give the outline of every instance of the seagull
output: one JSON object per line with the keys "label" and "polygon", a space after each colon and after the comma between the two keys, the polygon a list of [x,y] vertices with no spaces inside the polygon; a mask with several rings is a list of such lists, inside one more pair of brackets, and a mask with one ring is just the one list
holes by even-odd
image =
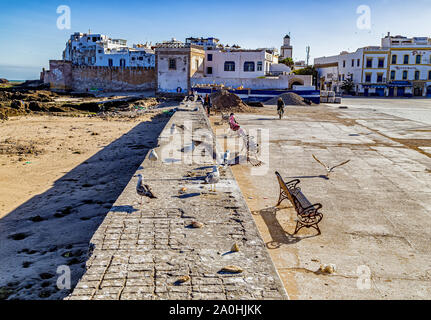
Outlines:
{"label": "seagull", "polygon": [[186,153],[193,152],[197,146],[198,146],[203,143],[202,141],[194,140],[193,139],[191,145],[185,147],[181,149],[181,152]]}
{"label": "seagull", "polygon": [[349,160],[345,161],[335,166],[331,167],[330,167],[326,165],[321,161],[313,154],[314,155],[312,155],[315,160],[316,161],[320,164],[326,169],[327,173],[327,175],[325,176],[329,177],[329,174],[336,168],[344,165],[351,161]]}
{"label": "seagull", "polygon": [[152,161],[157,161],[159,159],[157,154],[155,150],[156,149],[152,149],[149,155],[149,159]]}
{"label": "seagull", "polygon": [[223,166],[226,167],[227,167],[229,161],[230,155],[230,151],[228,150],[224,153],[223,158]]}
{"label": "seagull", "polygon": [[183,131],[189,130],[188,129],[186,126],[182,125],[177,125],[175,126],[179,128]]}
{"label": "seagull", "polygon": [[144,186],[143,181],[143,179],[141,174],[139,174],[138,176],[137,174],[138,180],[138,184],[137,182],[136,190],[137,194],[141,197],[141,207],[142,205],[142,197],[147,197],[151,199],[155,199],[157,198],[152,192],[149,186],[145,184]]}
{"label": "seagull", "polygon": [[[205,181],[207,184],[211,184],[211,188],[210,191],[212,191],[216,192],[216,186],[215,186],[220,180],[220,175],[218,170],[218,166],[216,165],[211,173],[207,173],[206,178],[205,176]],[[214,187],[214,190],[212,190],[212,187]]]}

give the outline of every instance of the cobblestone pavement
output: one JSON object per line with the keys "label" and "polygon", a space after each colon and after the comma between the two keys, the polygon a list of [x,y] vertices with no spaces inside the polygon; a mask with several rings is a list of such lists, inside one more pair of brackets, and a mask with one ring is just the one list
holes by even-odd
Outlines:
{"label": "cobblestone pavement", "polygon": [[[201,107],[196,111],[192,111],[198,105],[192,102],[188,105],[182,104],[159,137],[159,146],[156,150],[160,160],[152,163],[147,157],[137,172],[143,175],[145,183],[149,185],[158,199],[144,199],[142,205],[135,190],[137,178],[132,179],[116,202],[91,240],[93,246],[92,254],[87,263],[87,271],[67,299],[73,300],[90,299],[278,299],[286,299],[287,295],[230,169],[221,172],[221,179],[216,192],[209,192],[209,185],[202,184],[204,175],[213,169],[213,156],[206,146],[211,144],[213,137],[208,121]],[[198,138],[205,142],[191,150],[186,142],[183,149],[175,138],[188,136],[178,127],[173,134],[171,128],[173,123],[184,125],[186,130],[193,128],[190,138],[197,136],[196,131],[202,132]],[[244,271],[237,274],[222,272],[222,268],[231,265],[239,267]],[[203,223],[203,228],[190,228],[193,221]],[[230,252],[235,242],[240,246],[240,252]],[[179,285],[178,278],[187,276],[191,279]]]}

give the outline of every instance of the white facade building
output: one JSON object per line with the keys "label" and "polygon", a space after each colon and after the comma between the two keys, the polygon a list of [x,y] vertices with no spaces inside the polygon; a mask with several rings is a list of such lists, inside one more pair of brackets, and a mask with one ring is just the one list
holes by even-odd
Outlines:
{"label": "white facade building", "polygon": [[113,39],[109,38],[105,35],[99,34],[86,34],[77,32],[72,35],[66,44],[66,47],[63,53],[63,59],[67,61],[71,61],[74,65],[87,66],[127,67],[142,67],[153,68],[155,65],[155,58],[154,51],[147,45],[134,45],[132,49],[127,46],[127,41],[122,39]]}
{"label": "white facade building", "polygon": [[353,91],[357,94],[368,96],[431,96],[431,38],[419,37],[408,38],[400,36],[393,37],[388,34],[382,41],[381,46],[360,48],[354,53],[343,52],[337,56],[316,58],[314,64],[319,73],[321,90],[333,90],[339,93],[344,80],[351,76],[355,86]]}

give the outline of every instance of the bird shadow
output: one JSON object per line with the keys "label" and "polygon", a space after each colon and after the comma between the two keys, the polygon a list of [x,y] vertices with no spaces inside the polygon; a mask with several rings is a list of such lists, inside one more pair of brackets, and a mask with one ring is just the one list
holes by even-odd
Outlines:
{"label": "bird shadow", "polygon": [[329,177],[328,177],[324,175],[316,175],[314,176],[300,176],[286,177],[286,179],[311,179],[318,178],[326,180],[330,180]]}
{"label": "bird shadow", "polygon": [[[55,181],[50,189],[29,199],[0,219],[0,288],[10,285],[6,299],[41,299],[60,300],[69,295],[85,272],[85,265],[91,254],[91,239],[109,211],[130,213],[136,211],[132,206],[112,206],[120,195],[144,160],[149,150],[140,148],[131,148],[131,144],[142,145],[142,140],[152,136],[156,141],[170,117],[155,117],[150,121],[142,122]],[[58,289],[55,282],[57,266],[67,265],[70,269],[71,289]]]}
{"label": "bird shadow", "polygon": [[186,194],[175,196],[173,196],[173,198],[186,199],[199,196],[202,194],[200,193],[188,193],[190,194]]}
{"label": "bird shadow", "polygon": [[113,206],[110,211],[113,212],[118,212],[133,213],[139,211],[139,210],[134,208],[133,206],[126,205],[124,206]]}

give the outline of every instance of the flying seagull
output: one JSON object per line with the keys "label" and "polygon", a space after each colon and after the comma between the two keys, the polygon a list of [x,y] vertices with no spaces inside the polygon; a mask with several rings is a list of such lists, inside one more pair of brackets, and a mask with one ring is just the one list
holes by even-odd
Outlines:
{"label": "flying seagull", "polygon": [[329,174],[336,168],[344,165],[351,161],[349,160],[345,161],[335,166],[331,167],[330,167],[326,165],[321,161],[313,154],[314,155],[312,155],[315,160],[316,161],[320,164],[326,169],[327,173],[327,175],[325,176],[329,177]]}
{"label": "flying seagull", "polygon": [[147,197],[151,199],[155,199],[157,198],[152,192],[149,186],[145,184],[143,184],[143,179],[141,174],[139,174],[138,176],[137,174],[138,180],[138,184],[137,182],[136,190],[137,194],[141,197],[141,207],[142,205],[142,197]]}
{"label": "flying seagull", "polygon": [[[206,178],[205,176],[205,181],[207,184],[211,184],[211,188],[210,191],[212,191],[216,192],[216,186],[215,186],[220,180],[220,175],[218,170],[218,166],[216,165],[211,173],[207,173]],[[215,188],[212,190],[213,186]]]}

